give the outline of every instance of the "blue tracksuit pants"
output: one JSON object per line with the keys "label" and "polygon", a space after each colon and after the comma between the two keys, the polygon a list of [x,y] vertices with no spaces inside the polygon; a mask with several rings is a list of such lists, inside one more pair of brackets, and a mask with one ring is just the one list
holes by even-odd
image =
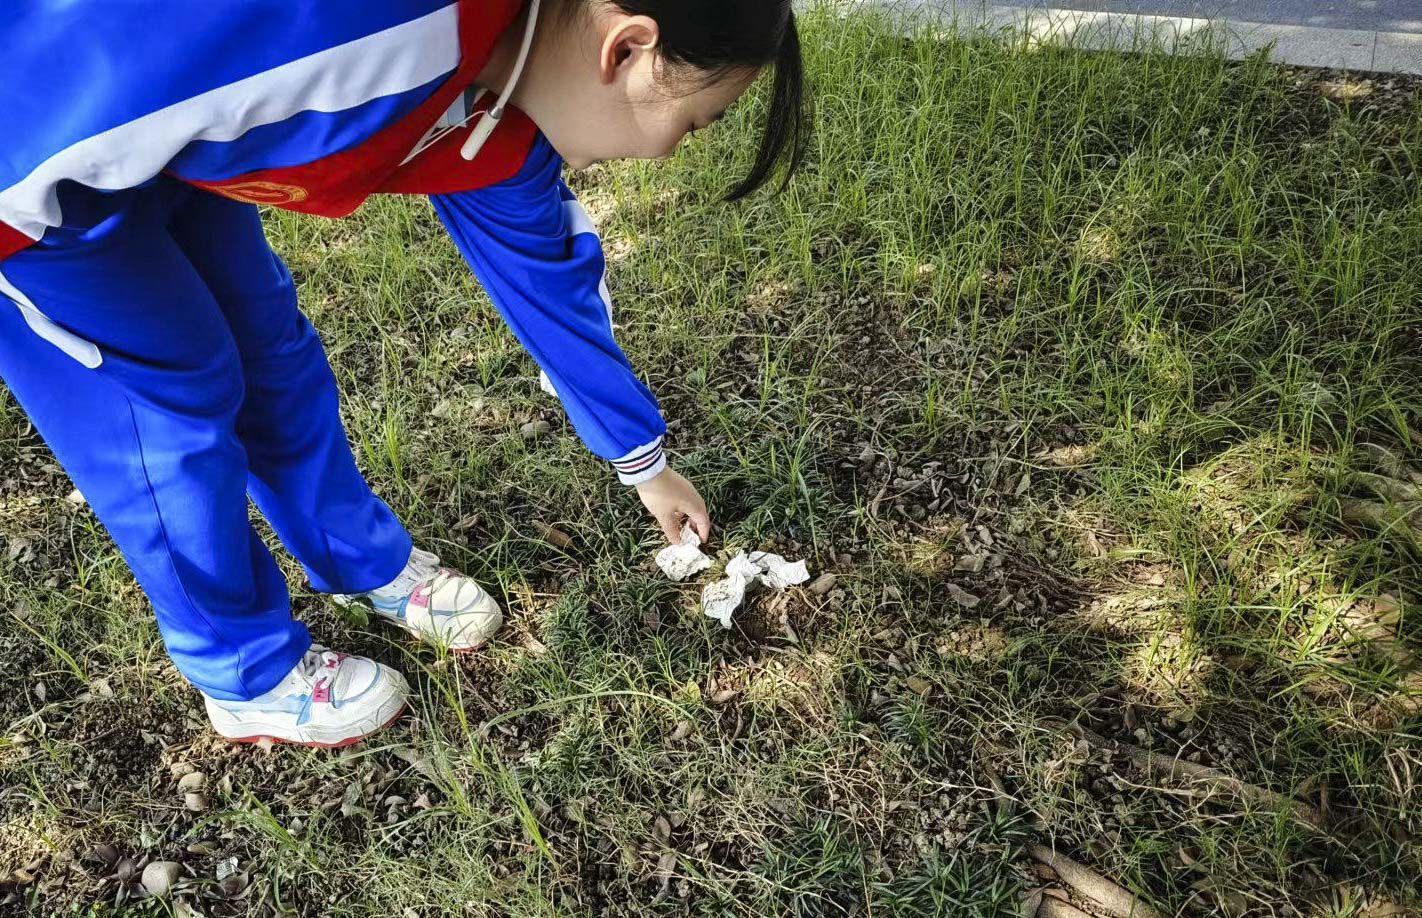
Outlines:
{"label": "blue tracksuit pants", "polygon": [[[27,301],[32,321],[0,295],[0,375],[116,542],[154,607],[166,647],[184,677],[215,698],[243,701],[274,687],[311,645],[306,628],[291,618],[288,592],[274,560],[248,521],[249,494],[318,591],[346,593],[373,589],[394,579],[409,558],[411,537],[359,474],[340,421],[336,385],[318,336],[297,307],[292,277],[266,243],[256,209],[161,178],[146,187],[66,207],[66,214],[97,208],[82,224],[52,231],[40,243],[0,263],[0,288]],[[90,358],[72,356],[35,331],[34,311],[89,348]]]}

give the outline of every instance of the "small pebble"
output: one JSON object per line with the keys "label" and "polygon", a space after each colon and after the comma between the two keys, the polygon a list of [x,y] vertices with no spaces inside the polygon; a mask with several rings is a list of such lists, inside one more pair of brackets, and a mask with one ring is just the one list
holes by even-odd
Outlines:
{"label": "small pebble", "polygon": [[150,895],[160,897],[167,896],[181,875],[181,868],[178,863],[170,861],[158,861],[148,864],[143,870],[140,882],[146,892]]}
{"label": "small pebble", "polygon": [[986,559],[984,555],[978,554],[964,555],[957,560],[954,566],[954,571],[959,572],[974,573],[972,574],[980,573],[984,568]]}
{"label": "small pebble", "polygon": [[981,601],[979,597],[965,590],[950,581],[947,585],[947,589],[954,602],[966,609],[972,609],[979,605]]}
{"label": "small pebble", "polygon": [[191,771],[181,776],[178,782],[178,791],[185,794],[201,792],[205,787],[207,778],[205,774],[200,771]]}

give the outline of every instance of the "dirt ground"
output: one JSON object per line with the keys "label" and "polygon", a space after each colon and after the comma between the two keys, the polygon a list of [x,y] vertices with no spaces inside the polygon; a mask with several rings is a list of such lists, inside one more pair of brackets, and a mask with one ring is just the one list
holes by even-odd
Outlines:
{"label": "dirt ground", "polygon": [[198,700],[165,659],[146,605],[109,540],[12,401],[0,413],[0,913],[67,915],[1281,915],[1416,915],[1420,668],[1415,655],[1422,461],[1422,200],[1417,189],[1422,83],[1152,55],[1122,57],[899,37],[868,21],[811,23],[820,138],[809,168],[787,194],[737,210],[714,203],[748,113],[667,165],[602,167],[574,184],[604,231],[623,344],[662,402],[675,464],[704,491],[716,519],[718,564],[743,547],[809,560],[811,584],[753,598],[728,632],[699,614],[696,584],[670,584],[650,564],[658,542],[633,498],[584,450],[419,200],[380,200],[340,225],[271,214],[272,241],[290,263],[341,380],[348,426],[363,469],[420,540],[479,578],[506,604],[510,624],[488,652],[458,659],[423,650],[310,594],[285,555],[296,611],[325,643],[385,660],[410,675],[421,696],[409,719],[372,742],[344,752],[230,747],[213,738]]}

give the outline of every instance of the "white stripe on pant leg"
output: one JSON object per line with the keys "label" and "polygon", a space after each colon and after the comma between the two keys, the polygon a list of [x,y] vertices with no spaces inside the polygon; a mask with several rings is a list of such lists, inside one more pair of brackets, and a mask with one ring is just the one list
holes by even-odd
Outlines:
{"label": "white stripe on pant leg", "polygon": [[41,338],[57,347],[68,356],[90,369],[98,368],[102,362],[102,355],[95,345],[61,327],[41,312],[23,293],[0,274],[0,294],[10,299],[20,310],[28,326]]}

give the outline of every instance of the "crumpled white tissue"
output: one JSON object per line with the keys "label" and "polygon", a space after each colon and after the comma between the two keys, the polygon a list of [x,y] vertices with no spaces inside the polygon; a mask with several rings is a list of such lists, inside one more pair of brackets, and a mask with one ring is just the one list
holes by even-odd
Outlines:
{"label": "crumpled white tissue", "polygon": [[[725,629],[731,627],[733,614],[742,604],[748,591],[760,585],[779,590],[806,582],[809,578],[806,561],[789,562],[782,556],[766,552],[742,552],[733,557],[726,566],[724,577],[705,586],[702,593],[702,605],[704,614],[719,621]],[[670,580],[681,581],[712,566],[712,560],[700,550],[700,538],[688,523],[682,527],[681,543],[662,549],[655,557],[656,564]]]}
{"label": "crumpled white tissue", "polygon": [[711,566],[713,561],[700,550],[701,539],[689,524],[685,524],[682,529],[680,543],[663,549],[656,555],[655,560],[658,566],[668,578],[674,581],[681,581]]}
{"label": "crumpled white tissue", "polygon": [[718,620],[724,628],[731,628],[733,614],[743,602],[747,591],[759,585],[781,590],[804,582],[810,579],[805,561],[789,562],[780,555],[764,552],[740,552],[727,564],[724,577],[705,586],[702,595],[703,612],[707,616]]}
{"label": "crumpled white tissue", "polygon": [[806,561],[789,562],[780,555],[764,552],[752,552],[748,558],[750,563],[757,566],[761,572],[759,579],[762,584],[777,589],[783,589],[806,582],[809,578]]}

